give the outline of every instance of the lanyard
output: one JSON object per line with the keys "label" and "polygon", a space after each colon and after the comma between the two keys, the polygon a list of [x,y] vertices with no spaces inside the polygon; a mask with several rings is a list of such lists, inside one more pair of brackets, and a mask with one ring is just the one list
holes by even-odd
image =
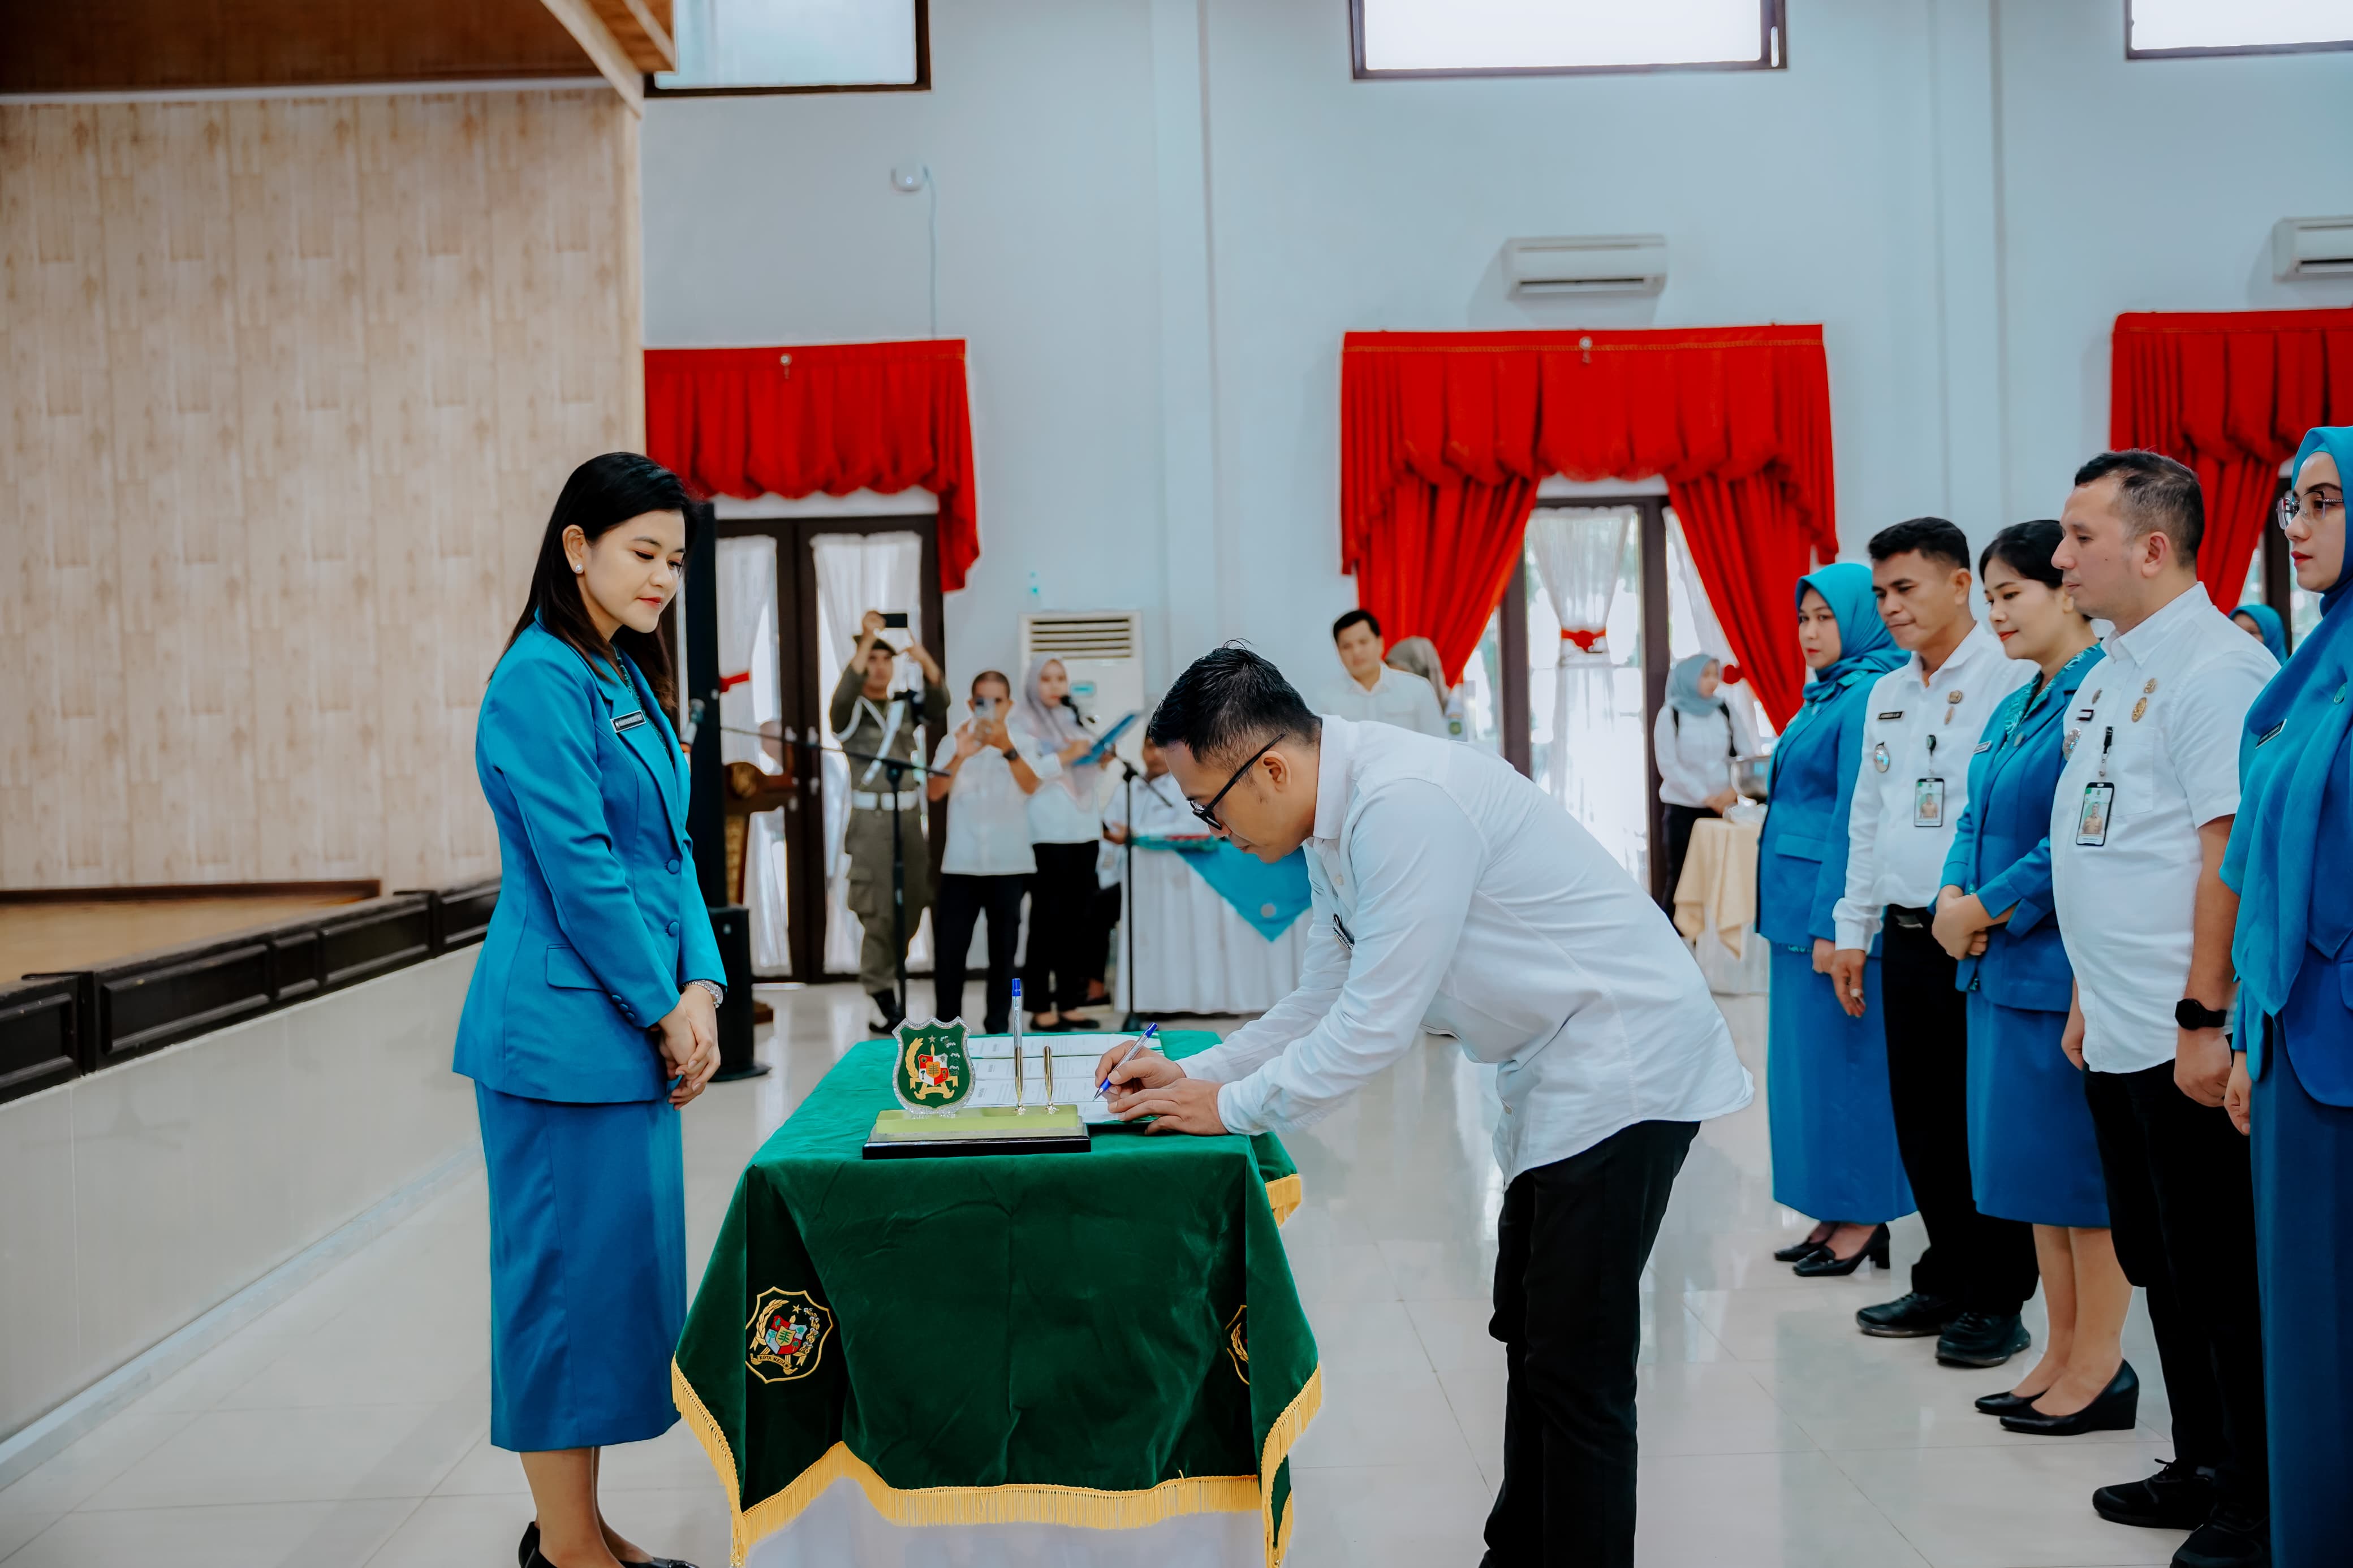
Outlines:
{"label": "lanyard", "polygon": [[2102,780],[2105,780],[2107,776],[2107,763],[2115,732],[2113,725],[2105,728],[2104,736],[2098,765],[2097,777]]}

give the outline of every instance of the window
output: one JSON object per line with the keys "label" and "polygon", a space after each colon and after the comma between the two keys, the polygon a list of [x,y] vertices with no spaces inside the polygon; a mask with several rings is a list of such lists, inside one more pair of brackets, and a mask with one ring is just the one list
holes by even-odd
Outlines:
{"label": "window", "polygon": [[1782,0],[1350,0],[1356,77],[1360,78],[1533,74],[1667,69],[1778,69],[1786,64]]}
{"label": "window", "polygon": [[2126,55],[2130,58],[2166,58],[2223,54],[2281,53],[2353,48],[2353,0],[2126,0]]}
{"label": "window", "polygon": [[649,87],[656,95],[670,94],[927,89],[930,86],[926,0],[676,0],[675,17],[679,70],[652,75]]}

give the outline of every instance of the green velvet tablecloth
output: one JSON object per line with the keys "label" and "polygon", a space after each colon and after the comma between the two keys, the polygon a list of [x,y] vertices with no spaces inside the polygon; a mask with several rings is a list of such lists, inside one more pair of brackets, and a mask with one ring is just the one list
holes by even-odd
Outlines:
{"label": "green velvet tablecloth", "polygon": [[[754,1157],[741,1179],[675,1354],[674,1397],[731,1491],[735,1563],[843,1476],[854,1479],[885,1519],[913,1524],[1055,1523],[1130,1529],[1187,1512],[1257,1510],[1272,1564],[1290,1534],[1288,1451],[1321,1402],[1315,1350],[1276,1226],[1299,1202],[1299,1175],[1278,1140],[1096,1131],[1087,1152],[866,1161],[860,1152],[878,1111],[892,1105],[890,1041],[854,1046]],[[1216,1043],[1207,1032],[1169,1032],[1160,1041],[1174,1058]]]}

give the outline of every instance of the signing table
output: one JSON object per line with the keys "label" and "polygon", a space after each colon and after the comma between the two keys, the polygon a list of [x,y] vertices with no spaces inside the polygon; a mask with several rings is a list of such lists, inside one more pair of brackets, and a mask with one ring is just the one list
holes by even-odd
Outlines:
{"label": "signing table", "polygon": [[[674,1398],[731,1494],[734,1562],[917,1561],[903,1526],[947,1527],[956,1562],[1128,1559],[1278,1563],[1291,1530],[1288,1451],[1321,1403],[1316,1354],[1276,1226],[1301,1200],[1298,1172],[1273,1136],[1198,1138],[1101,1129],[1084,1152],[867,1161],[860,1153],[879,1111],[892,1107],[891,1041],[854,1046],[754,1157],[740,1181],[676,1352]],[[1207,1048],[1215,1035],[1183,1031],[1160,1037],[1172,1058]],[[1085,1037],[1056,1035],[1029,1042],[1087,1050]]]}

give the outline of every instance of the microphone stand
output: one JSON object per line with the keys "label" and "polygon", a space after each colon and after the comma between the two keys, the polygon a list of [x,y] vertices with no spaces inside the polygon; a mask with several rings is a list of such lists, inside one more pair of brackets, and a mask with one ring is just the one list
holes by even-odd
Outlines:
{"label": "microphone stand", "polygon": [[[809,740],[786,735],[780,742],[813,753],[828,753],[885,768],[891,789],[892,867],[892,873],[893,936],[897,999],[902,1016],[911,1015],[906,961],[908,936],[904,910],[904,860],[901,810],[902,785],[910,774],[927,777],[934,770],[914,761],[850,751],[838,746],[828,747],[814,731]],[[920,723],[921,692],[893,694],[918,712],[918,730],[926,728]]]}
{"label": "microphone stand", "polygon": [[1124,929],[1123,972],[1128,993],[1128,1008],[1121,1026],[1124,1031],[1133,1031],[1143,1026],[1137,996],[1137,976],[1134,964],[1135,924],[1138,917],[1139,899],[1134,870],[1136,826],[1133,805],[1135,772],[1134,764],[1121,758],[1125,802],[1125,814],[1123,925]]}

